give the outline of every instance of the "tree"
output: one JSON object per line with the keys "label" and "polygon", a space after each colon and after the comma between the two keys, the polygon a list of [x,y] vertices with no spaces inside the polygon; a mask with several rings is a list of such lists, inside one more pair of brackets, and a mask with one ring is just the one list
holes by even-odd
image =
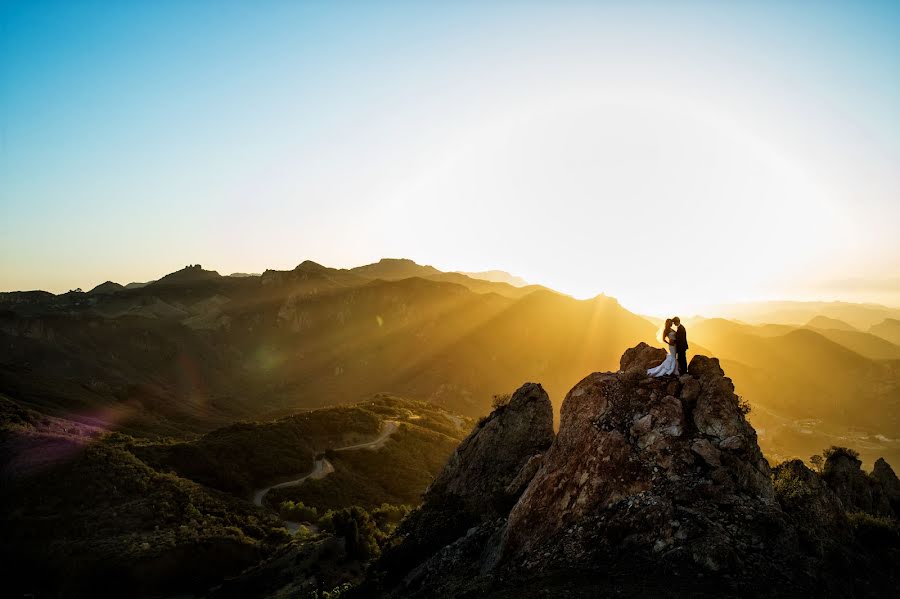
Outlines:
{"label": "tree", "polygon": [[358,559],[363,562],[376,557],[380,553],[379,542],[382,536],[375,523],[367,511],[357,506],[352,507],[329,513],[325,517],[330,516],[330,522],[336,536],[344,537],[346,553],[349,559]]}
{"label": "tree", "polygon": [[816,454],[810,457],[810,462],[813,467],[814,471],[821,473],[823,469],[824,463],[824,459],[822,455]]}

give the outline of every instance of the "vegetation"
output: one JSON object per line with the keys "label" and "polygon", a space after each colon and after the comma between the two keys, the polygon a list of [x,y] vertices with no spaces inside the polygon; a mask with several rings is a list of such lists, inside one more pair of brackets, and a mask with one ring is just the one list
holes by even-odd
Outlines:
{"label": "vegetation", "polygon": [[500,407],[508,404],[511,399],[511,394],[507,393],[503,394],[497,394],[493,395],[491,405],[493,411]]}
{"label": "vegetation", "polygon": [[342,444],[345,439],[370,437],[378,433],[381,420],[379,415],[365,408],[353,406],[312,411],[288,417],[269,423],[240,423],[216,430],[190,443],[171,441],[161,444],[148,444],[135,447],[135,453],[157,468],[170,470],[200,483],[237,494],[246,495],[270,481],[311,470],[315,453],[328,447]]}
{"label": "vegetation", "polygon": [[[312,527],[346,538],[347,558],[364,562],[380,554],[381,545],[406,514],[414,503],[464,433],[445,412],[428,405],[385,395],[357,405],[310,412],[269,422],[231,425],[189,442],[153,442],[39,414],[0,395],[0,429],[4,484],[2,493],[4,540],[2,557],[17,573],[13,591],[69,593],[103,582],[110,595],[138,590],[142,593],[201,592],[227,575],[237,573],[288,544],[316,540]],[[327,452],[339,470],[319,483],[336,476],[343,493],[330,502],[325,494],[317,504],[288,499],[278,504],[280,517],[304,523],[292,538],[275,515],[237,497],[296,465],[321,447],[352,445],[375,437],[384,418],[407,421],[379,451]],[[361,496],[364,508],[346,501]],[[375,502],[371,497],[383,497],[387,503]],[[227,494],[212,487],[233,490]]]}
{"label": "vegetation", "polygon": [[[4,562],[16,573],[11,586],[22,593],[38,591],[68,592],[97,585],[109,594],[128,594],[137,588],[158,591],[202,590],[225,574],[236,574],[290,538],[276,519],[237,499],[207,489],[172,474],[157,472],[131,454],[128,444],[134,441],[120,435],[86,443],[72,437],[6,430],[6,438],[33,455],[54,456],[53,462],[27,463],[3,492]],[[192,554],[190,562],[180,558]]]}
{"label": "vegetation", "polygon": [[301,502],[295,502],[289,500],[279,503],[279,515],[282,519],[299,522],[316,523],[319,519],[319,515],[317,509],[313,507],[307,507]]}
{"label": "vegetation", "polygon": [[775,470],[773,477],[773,484],[776,496],[783,505],[789,504],[796,505],[800,504],[812,494],[809,487],[795,474],[784,468],[780,468]]}
{"label": "vegetation", "polygon": [[343,452],[329,451],[325,455],[336,471],[323,479],[305,481],[302,485],[270,490],[268,501],[278,504],[287,499],[323,510],[331,508],[343,508],[355,505],[370,509],[385,503],[415,505],[419,503],[421,495],[442,468],[463,435],[459,431],[452,437],[409,423],[404,423],[378,452],[365,450]]}
{"label": "vegetation", "polygon": [[848,513],[848,518],[857,538],[862,544],[871,549],[884,548],[900,548],[900,524],[896,519],[875,515],[860,511]]}
{"label": "vegetation", "polygon": [[813,470],[820,474],[823,470],[825,460],[823,456],[819,454],[814,454],[816,455],[811,456],[809,460]]}

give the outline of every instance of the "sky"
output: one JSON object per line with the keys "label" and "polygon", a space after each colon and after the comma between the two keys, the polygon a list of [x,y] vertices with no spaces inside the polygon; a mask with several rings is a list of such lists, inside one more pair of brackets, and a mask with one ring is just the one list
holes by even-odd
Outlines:
{"label": "sky", "polygon": [[606,292],[637,312],[668,313],[719,303],[773,299],[838,299],[900,304],[900,4],[868,2],[233,2],[172,1],[62,2],[0,2],[0,290],[41,289],[59,292],[112,280],[123,283],[153,279],[191,263],[227,273],[292,268],[307,258],[333,267],[351,267],[387,257],[405,257],[446,270],[505,270],[582,298]]}

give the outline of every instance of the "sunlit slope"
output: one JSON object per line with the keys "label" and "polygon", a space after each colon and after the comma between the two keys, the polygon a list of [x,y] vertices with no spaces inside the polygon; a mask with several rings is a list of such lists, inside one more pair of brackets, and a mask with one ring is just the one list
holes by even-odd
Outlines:
{"label": "sunlit slope", "polygon": [[560,402],[565,390],[591,370],[615,368],[622,344],[652,339],[656,327],[607,298],[581,301],[543,290],[514,301],[496,294],[477,294],[461,286],[416,278],[393,281],[376,281],[344,293],[298,299],[261,338],[267,339],[264,353],[270,357],[269,379],[286,381],[287,388],[276,391],[282,402],[301,400],[330,402],[381,390],[434,401],[469,414],[482,414],[493,394],[507,392],[525,380],[541,380]]}
{"label": "sunlit slope", "polygon": [[844,427],[867,427],[894,438],[900,431],[900,362],[874,360],[859,354],[813,330],[796,329],[781,335],[756,334],[760,328],[720,319],[709,319],[692,328],[693,339],[705,345],[726,364],[738,390],[755,404],[794,419],[820,419]]}
{"label": "sunlit slope", "polygon": [[602,297],[581,301],[547,292],[536,292],[516,302],[480,327],[474,329],[423,366],[409,369],[409,384],[432,386],[447,372],[452,373],[452,386],[472,396],[477,405],[479,388],[506,392],[527,379],[543,383],[557,410],[565,393],[587,373],[599,370],[617,370],[621,348],[643,341],[652,342],[656,331],[652,324],[622,308],[614,299]]}
{"label": "sunlit slope", "polygon": [[900,345],[900,320],[893,318],[889,318],[869,328],[869,332],[895,344]]}

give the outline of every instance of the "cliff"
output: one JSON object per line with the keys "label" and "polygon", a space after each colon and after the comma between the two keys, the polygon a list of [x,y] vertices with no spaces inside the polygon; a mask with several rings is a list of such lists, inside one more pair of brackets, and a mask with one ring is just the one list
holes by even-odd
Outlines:
{"label": "cliff", "polygon": [[[645,376],[646,369],[663,360],[664,351],[641,344],[624,353],[618,372],[597,372],[586,377],[567,394],[562,406],[558,433],[554,438],[545,424],[550,402],[537,384],[529,383],[516,392],[512,402],[494,412],[462,444],[424,498],[423,504],[401,527],[362,591],[397,597],[534,596],[540,592],[565,596],[759,596],[794,596],[805,593],[834,596],[861,596],[896,591],[896,566],[886,567],[857,544],[840,498],[821,477],[798,461],[785,463],[774,473],[758,447],[756,433],[745,417],[746,409],[715,357],[694,356],[687,376],[656,379]],[[895,491],[893,471],[882,461],[874,475],[864,475],[881,489],[882,508]]]}

